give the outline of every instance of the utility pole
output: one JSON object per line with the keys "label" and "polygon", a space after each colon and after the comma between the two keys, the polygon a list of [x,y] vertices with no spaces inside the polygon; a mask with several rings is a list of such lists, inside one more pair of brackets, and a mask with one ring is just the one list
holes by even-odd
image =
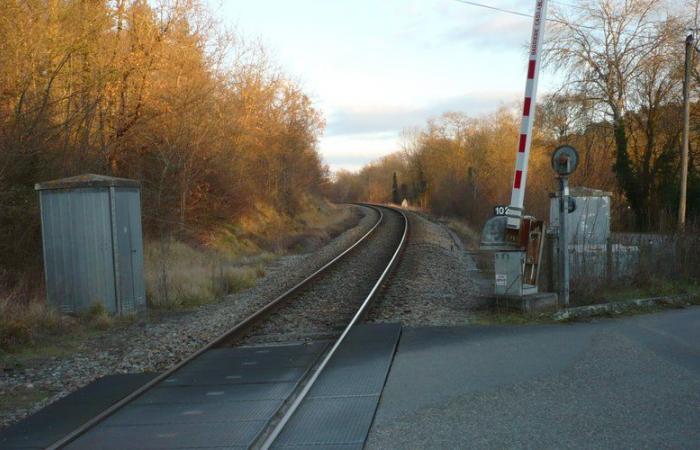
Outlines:
{"label": "utility pole", "polygon": [[680,200],[678,214],[678,223],[679,231],[684,231],[685,227],[688,166],[689,144],[689,93],[690,75],[692,64],[694,45],[694,36],[692,33],[686,37],[685,46],[685,69],[683,89],[683,100],[684,104],[683,113],[684,117],[682,150]]}

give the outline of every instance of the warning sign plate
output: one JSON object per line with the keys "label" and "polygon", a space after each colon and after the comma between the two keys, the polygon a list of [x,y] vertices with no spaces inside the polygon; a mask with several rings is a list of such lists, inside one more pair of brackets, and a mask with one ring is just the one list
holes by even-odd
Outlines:
{"label": "warning sign plate", "polygon": [[506,286],[507,282],[507,278],[506,274],[501,274],[497,273],[495,276],[495,284],[498,286]]}

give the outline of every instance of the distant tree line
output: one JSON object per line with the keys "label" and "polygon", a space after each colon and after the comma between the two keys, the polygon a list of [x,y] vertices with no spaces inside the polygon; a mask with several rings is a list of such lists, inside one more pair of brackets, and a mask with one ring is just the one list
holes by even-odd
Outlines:
{"label": "distant tree line", "polygon": [[[682,119],[682,89],[685,29],[697,19],[699,2],[694,0],[684,5],[658,0],[597,0],[580,2],[566,13],[553,10],[554,21],[549,24],[545,61],[549,70],[563,74],[564,82],[558,93],[544,97],[538,105],[528,181],[526,207],[537,216],[547,218],[548,195],[555,187],[549,160],[552,149],[563,143],[573,144],[581,153],[581,164],[571,183],[613,192],[615,227],[633,230],[669,229],[675,226],[679,198]],[[356,174],[341,172],[336,175],[333,194],[337,199],[384,201],[392,200],[392,173],[397,172],[399,184],[406,187],[405,199],[441,214],[459,215],[480,223],[490,214],[493,204],[508,204],[521,108],[503,108],[496,113],[478,117],[452,112],[431,120],[423,128],[407,130],[404,137],[404,150],[369,165]],[[692,75],[690,155],[688,190],[688,221],[698,220],[700,213],[700,76],[696,57]]]}
{"label": "distant tree line", "polygon": [[142,180],[144,223],[148,233],[183,233],[200,236],[219,224],[230,222],[261,204],[293,213],[307,194],[317,193],[326,173],[315,145],[324,125],[323,119],[299,86],[274,67],[259,44],[245,42],[238,34],[224,30],[198,0],[7,0],[0,9],[0,247],[2,276],[40,263],[39,214],[34,182],[90,172]]}

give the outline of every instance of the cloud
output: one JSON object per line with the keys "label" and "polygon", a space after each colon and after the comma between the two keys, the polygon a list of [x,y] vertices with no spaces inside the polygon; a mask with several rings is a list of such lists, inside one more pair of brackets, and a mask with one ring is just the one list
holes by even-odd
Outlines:
{"label": "cloud", "polygon": [[320,142],[320,151],[325,161],[332,170],[342,169],[357,170],[369,162],[388,154],[398,151],[400,147],[398,131],[369,133],[358,133],[350,135],[324,136]]}
{"label": "cloud", "polygon": [[498,15],[486,14],[479,16],[475,16],[469,21],[454,26],[442,36],[444,40],[450,42],[469,42],[484,47],[506,48],[510,49],[521,45],[524,52],[530,39],[531,25],[531,18],[508,15]]}
{"label": "cloud", "polygon": [[358,172],[371,161],[376,158],[356,157],[331,157],[327,158],[326,162],[332,172],[336,172],[340,170],[346,170],[354,172]]}
{"label": "cloud", "polygon": [[326,136],[338,136],[373,133],[392,133],[396,134],[401,130],[411,126],[422,125],[430,118],[438,116],[447,111],[462,111],[473,116],[497,109],[500,105],[517,99],[519,94],[515,92],[501,91],[503,92],[477,93],[438,100],[429,104],[413,106],[399,106],[379,108],[349,108],[341,109],[329,114]]}
{"label": "cloud", "polygon": [[[406,20],[392,34],[393,38],[399,41],[408,40],[421,48],[431,50],[443,48],[445,45],[466,44],[477,46],[482,50],[510,50],[521,48],[525,51],[530,37],[532,22],[531,18],[483,8],[454,1],[434,1],[431,8],[426,8],[424,0],[420,5],[420,14],[411,14],[406,11],[402,11]],[[493,6],[529,14],[533,12],[529,3],[525,8],[520,0],[507,0],[493,1],[487,2]]]}
{"label": "cloud", "polygon": [[[486,48],[509,49],[520,47],[526,48],[531,32],[532,18],[509,14],[504,12],[481,8],[473,5],[462,4],[457,1],[448,1],[446,2],[437,2],[434,6],[435,19],[443,31],[437,38],[440,44],[449,43],[467,43],[479,46],[482,50]],[[521,0],[493,0],[486,3],[492,6],[529,14],[533,13],[532,4],[523,5]]]}
{"label": "cloud", "polygon": [[401,150],[400,133],[405,128],[424,125],[427,120],[449,111],[462,111],[474,116],[493,111],[503,105],[511,103],[519,98],[520,93],[513,91],[502,91],[466,95],[438,100],[430,104],[412,107],[360,108],[347,108],[339,110],[329,116],[327,131],[320,142],[320,150],[323,157],[332,170],[344,169],[357,170],[366,164],[383,156]]}

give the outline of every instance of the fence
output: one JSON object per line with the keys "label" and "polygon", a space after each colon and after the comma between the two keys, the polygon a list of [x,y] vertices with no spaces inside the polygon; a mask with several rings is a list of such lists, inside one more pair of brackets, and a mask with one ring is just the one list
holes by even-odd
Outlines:
{"label": "fence", "polygon": [[[604,244],[575,241],[569,245],[569,260],[570,264],[572,297],[574,301],[611,288],[634,285],[639,286],[647,286],[658,281],[687,281],[700,278],[700,234],[656,234],[634,233],[612,233]],[[557,236],[553,233],[547,236],[540,282],[540,288],[549,291],[557,291],[557,274]]]}

